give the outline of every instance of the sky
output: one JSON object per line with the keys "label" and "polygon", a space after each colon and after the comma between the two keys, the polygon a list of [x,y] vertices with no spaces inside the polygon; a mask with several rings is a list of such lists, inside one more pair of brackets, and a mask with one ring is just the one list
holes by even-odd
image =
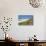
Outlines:
{"label": "sky", "polygon": [[32,19],[33,17],[33,15],[20,15],[19,14],[18,19]]}

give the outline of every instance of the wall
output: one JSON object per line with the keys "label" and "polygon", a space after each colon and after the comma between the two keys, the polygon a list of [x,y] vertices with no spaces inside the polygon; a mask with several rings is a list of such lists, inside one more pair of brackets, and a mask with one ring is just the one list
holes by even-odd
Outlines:
{"label": "wall", "polygon": [[45,22],[44,27],[45,25],[44,31],[45,29],[44,34],[44,38],[46,41],[46,15],[44,20]]}
{"label": "wall", "polygon": [[[15,0],[17,1],[13,0],[0,0],[0,16],[3,17],[4,16],[9,17],[13,17],[13,20],[12,25],[10,31],[7,32],[11,35],[12,35],[11,38],[13,35],[14,39],[16,38],[18,40],[26,40],[30,38],[28,37],[32,37],[35,33],[36,34],[38,39],[40,40],[44,40],[45,39],[44,36],[44,31],[45,27],[44,29],[45,25],[44,27],[45,21],[44,22],[45,17],[44,15],[46,15],[46,8],[42,7],[38,8],[35,8],[31,7],[28,0]],[[27,14],[31,15],[30,14],[34,16],[34,25],[32,26],[24,26],[26,27],[22,26],[18,26],[17,23],[18,25],[18,17],[17,19],[18,15],[20,15],[21,14],[25,14],[23,15]],[[1,38],[0,39],[2,39],[2,35]],[[2,32],[2,31],[1,30],[1,32]]]}

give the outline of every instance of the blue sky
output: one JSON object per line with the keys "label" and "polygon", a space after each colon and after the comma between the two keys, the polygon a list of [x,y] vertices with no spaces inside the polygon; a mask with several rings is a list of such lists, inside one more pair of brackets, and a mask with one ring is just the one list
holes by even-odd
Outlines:
{"label": "blue sky", "polygon": [[32,19],[34,17],[31,15],[20,15],[19,14],[18,19]]}

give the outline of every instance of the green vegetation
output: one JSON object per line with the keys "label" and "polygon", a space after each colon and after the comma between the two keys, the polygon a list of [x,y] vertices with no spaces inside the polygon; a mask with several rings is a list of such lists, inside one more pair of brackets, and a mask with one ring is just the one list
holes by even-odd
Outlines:
{"label": "green vegetation", "polygon": [[23,22],[19,22],[19,25],[33,25],[33,21],[34,20],[31,19],[27,20]]}

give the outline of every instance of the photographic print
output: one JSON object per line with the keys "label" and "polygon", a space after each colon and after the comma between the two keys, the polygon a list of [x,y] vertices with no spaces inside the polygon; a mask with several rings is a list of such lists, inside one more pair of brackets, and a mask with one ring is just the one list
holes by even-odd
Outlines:
{"label": "photographic print", "polygon": [[21,25],[33,25],[33,15],[19,15],[18,18],[18,22],[19,20],[18,24]]}

